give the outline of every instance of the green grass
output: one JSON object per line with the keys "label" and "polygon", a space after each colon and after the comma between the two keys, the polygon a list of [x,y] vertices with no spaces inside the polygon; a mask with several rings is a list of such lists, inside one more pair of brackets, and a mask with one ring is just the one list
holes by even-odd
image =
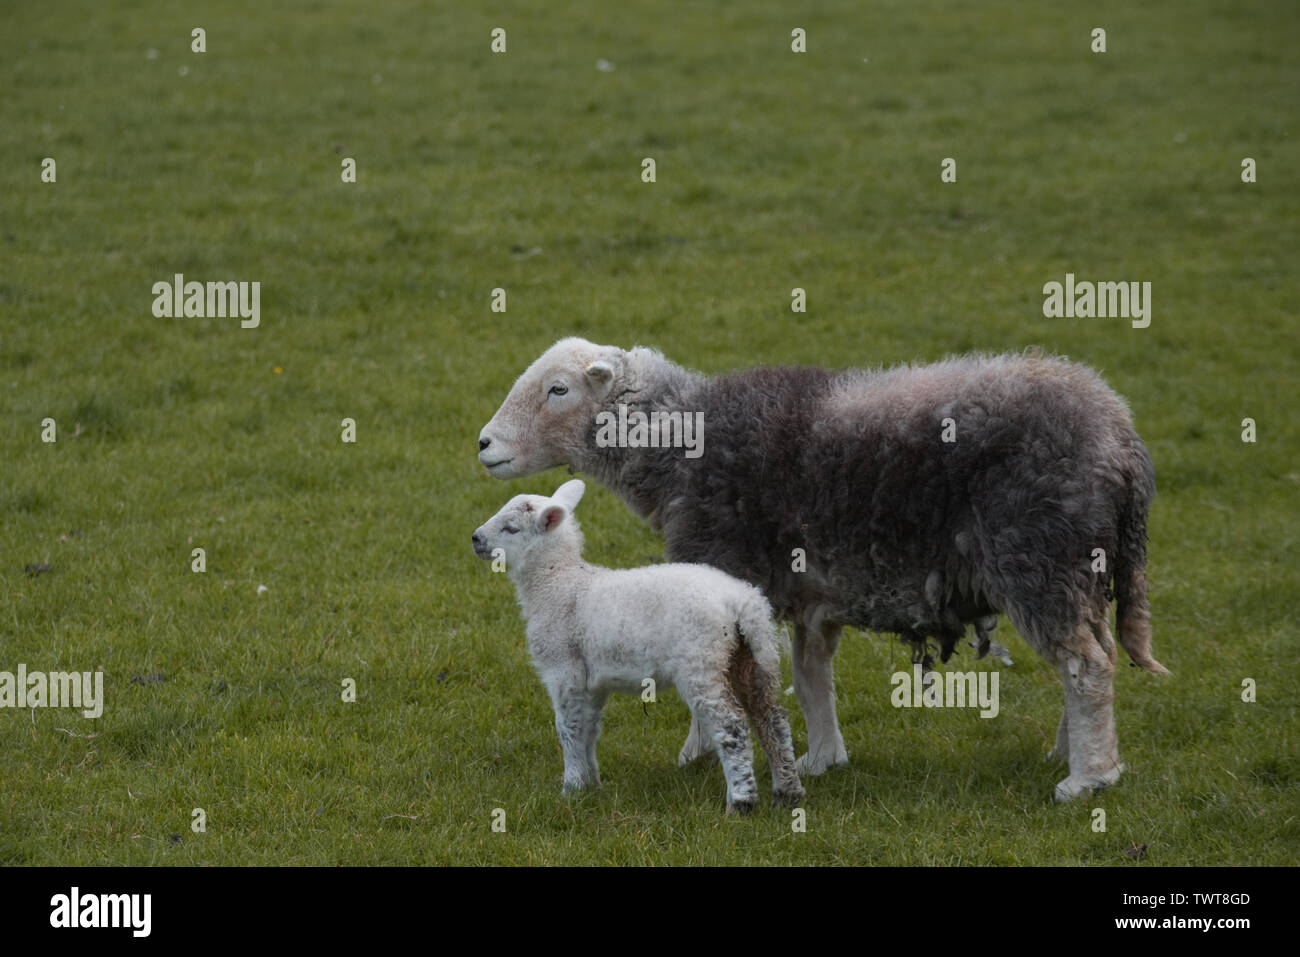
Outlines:
{"label": "green grass", "polygon": [[[228,3],[198,15],[152,0],[118,10],[53,0],[8,11],[0,51],[0,670],[104,670],[107,705],[98,721],[65,711],[0,709],[0,864],[131,864],[1137,864],[1123,849],[1147,843],[1147,864],[1300,863],[1297,621],[1300,617],[1297,425],[1300,195],[1295,180],[1300,11],[1290,2],[1099,3],[1086,15],[1044,4],[828,3],[806,14],[769,0],[718,14],[712,4],[465,4]],[[1096,366],[1131,403],[1158,470],[1150,552],[1157,655],[1176,675],[1164,683],[1121,668],[1116,701],[1126,776],[1113,791],[1060,808],[1049,800],[1063,767],[1044,762],[1062,706],[1058,677],[1004,624],[999,633],[1018,661],[1001,675],[1001,712],[893,710],[888,679],[908,658],[892,639],[849,634],[837,659],[839,713],[852,765],[808,782],[807,833],[793,833],[787,811],[724,820],[718,768],[675,769],[689,714],[677,699],[612,701],[600,750],[604,789],[572,800],[559,796],[560,758],[546,697],[529,664],[511,584],[472,556],[468,534],[515,492],[550,492],[560,473],[499,484],[475,463],[475,437],[526,363],[568,333],[625,346],[649,344],[706,373],[763,363],[875,364],[1037,344]],[[1071,271],[1081,279],[1152,281],[1154,321],[1044,319],[1041,286]],[[179,271],[191,279],[262,281],[262,322],[153,318],[151,285]],[[661,542],[603,487],[582,504],[592,560],[627,567],[661,554]],[[488,53],[492,27],[508,29],[508,54]],[[1107,27],[1108,53],[1089,53],[1089,31]],[[792,27],[808,30],[809,53],[789,52]],[[808,314],[789,312],[792,287],[808,290]],[[340,183],[342,157],[357,158],[359,182]],[[192,27],[207,29],[207,54],[188,51]],[[1258,183],[1240,182],[1241,157],[1258,160]],[[39,182],[43,157],[57,159],[57,184]],[[657,183],[639,181],[643,156],[658,160]],[[193,547],[207,549],[207,573],[188,571]],[[1258,422],[1258,444],[1239,441],[1244,416]],[[496,286],[508,289],[508,313],[488,310]],[[342,418],[356,419],[359,442],[340,443]],[[945,156],[958,159],[958,183],[939,180]],[[39,441],[44,417],[58,421],[58,443]],[[1239,700],[1244,677],[1258,681],[1257,703]],[[189,830],[194,807],[206,809],[207,832]],[[1107,810],[1107,832],[1092,831],[1092,808]],[[347,677],[358,681],[357,703],[340,700]],[[792,698],[797,749],[806,737]]]}

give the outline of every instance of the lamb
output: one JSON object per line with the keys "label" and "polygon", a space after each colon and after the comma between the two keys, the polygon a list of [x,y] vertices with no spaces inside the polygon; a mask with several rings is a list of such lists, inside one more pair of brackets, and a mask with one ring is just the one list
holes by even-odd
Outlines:
{"label": "lamb", "polygon": [[726,812],[749,813],[758,799],[747,714],[770,761],[774,804],[797,804],[805,794],[796,772],[788,715],[779,704],[779,651],[769,604],[756,588],[705,565],[673,564],[615,571],[589,564],[582,559],[583,535],[572,513],[585,491],[584,483],[575,479],[562,485],[552,497],[519,494],[472,534],[474,550],[483,559],[501,556],[516,587],[533,660],[553,702],[564,763],[563,794],[601,784],[595,750],[604,703],[611,692],[642,693],[645,679],[675,686],[719,754],[726,780]]}
{"label": "lamb", "polygon": [[[945,662],[971,622],[982,645],[998,613],[1005,613],[1031,646],[1058,670],[1065,686],[1065,705],[1052,754],[1070,763],[1053,796],[1062,802],[1117,782],[1121,769],[1113,712],[1116,647],[1106,620],[1114,598],[1119,641],[1134,662],[1152,673],[1168,673],[1153,657],[1145,572],[1147,513],[1155,492],[1154,469],[1123,400],[1086,366],[1039,354],[975,355],[875,371],[761,367],[708,379],[648,349],[607,346],[571,337],[558,342],[525,370],[479,437],[479,461],[501,480],[564,465],[598,478],[663,534],[670,561],[707,563],[762,589],[780,618],[793,621],[794,688],[808,724],[808,749],[795,768],[814,776],[849,759],[836,719],[832,662],[844,625],[899,635],[925,655],[932,638]],[[684,761],[706,752],[708,741],[694,725],[681,753]],[[673,425],[694,418],[696,447],[683,450]],[[613,437],[605,426],[615,417],[634,426]]]}

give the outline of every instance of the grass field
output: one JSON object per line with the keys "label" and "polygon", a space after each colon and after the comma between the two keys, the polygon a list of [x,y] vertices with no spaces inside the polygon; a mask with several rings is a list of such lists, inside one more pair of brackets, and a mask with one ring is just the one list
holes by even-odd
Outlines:
{"label": "grass field", "polygon": [[[713,5],[598,4],[224,3],[198,14],[153,0],[113,8],[51,0],[6,11],[0,60],[0,669],[104,671],[104,716],[51,709],[0,709],[0,864],[1300,864],[1300,681],[1297,677],[1300,309],[1296,118],[1300,97],[1300,9],[1293,2],[1099,2],[1088,14],[1045,4],[826,3],[807,14],[768,0],[716,13]],[[787,810],[725,820],[717,767],[674,767],[689,715],[677,698],[612,700],[600,749],[604,789],[572,800],[559,796],[561,763],[548,701],[530,665],[511,584],[472,555],[469,533],[516,492],[551,492],[564,473],[497,483],[475,462],[476,437],[520,371],[551,342],[569,333],[626,347],[643,343],[706,373],[759,364],[873,365],[1038,345],[1096,366],[1130,402],[1159,477],[1150,544],[1156,654],[1175,674],[1166,682],[1121,667],[1116,684],[1121,752],[1130,769],[1116,789],[1064,807],[1050,803],[1062,766],[1045,761],[1061,710],[1060,679],[1004,622],[998,633],[1017,661],[1002,673],[1000,715],[891,708],[889,675],[908,666],[907,650],[889,637],[848,634],[836,661],[839,713],[852,764],[807,783],[807,833],[793,833]],[[1043,317],[1043,284],[1077,278],[1152,282],[1152,323]],[[152,284],[186,279],[261,281],[261,321],[154,318]],[[660,539],[608,491],[593,484],[581,509],[592,561],[630,567],[662,555]],[[807,289],[808,313],[791,313],[792,288]],[[507,29],[507,53],[489,51],[492,28]],[[807,30],[808,53],[790,52],[792,28]],[[797,751],[805,746],[802,716],[790,698]],[[942,158],[957,159],[957,182],[940,182]],[[489,310],[493,288],[507,289],[507,312]],[[190,52],[192,28],[206,29],[206,53]],[[206,549],[207,572],[190,571],[192,548]],[[1096,26],[1107,29],[1106,53],[1089,51]],[[656,159],[657,182],[641,182],[642,158]],[[1256,160],[1258,182],[1242,183],[1242,158]],[[356,444],[339,440],[344,417],[356,420]],[[341,182],[343,158],[356,159],[357,183]],[[57,182],[40,181],[44,157],[57,161]],[[1258,442],[1241,441],[1244,417],[1256,420]],[[1242,702],[1242,679],[1256,680],[1258,701]],[[40,440],[45,417],[56,420],[57,443]]]}

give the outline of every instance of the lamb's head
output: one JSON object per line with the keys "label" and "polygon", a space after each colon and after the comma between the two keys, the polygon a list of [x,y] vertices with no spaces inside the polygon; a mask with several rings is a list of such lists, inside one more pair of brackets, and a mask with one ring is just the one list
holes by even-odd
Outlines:
{"label": "lamb's head", "polygon": [[576,557],[581,554],[583,541],[579,524],[570,516],[585,492],[585,483],[575,479],[562,484],[552,497],[536,495],[519,495],[514,497],[493,517],[475,530],[472,536],[474,551],[480,558],[491,559],[499,555],[504,558],[508,570],[517,571],[543,555],[554,554],[556,549],[568,551]]}
{"label": "lamb's head", "polygon": [[478,458],[492,476],[503,479],[533,474],[563,464],[573,464],[585,447],[587,434],[594,426],[595,418],[624,372],[626,353],[617,347],[599,345],[580,338],[565,338],[543,353],[518,379],[500,408],[480,433]]}

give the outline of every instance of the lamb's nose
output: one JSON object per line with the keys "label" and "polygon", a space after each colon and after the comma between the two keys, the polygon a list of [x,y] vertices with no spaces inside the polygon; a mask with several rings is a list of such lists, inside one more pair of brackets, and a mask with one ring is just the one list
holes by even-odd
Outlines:
{"label": "lamb's nose", "polygon": [[488,448],[490,444],[491,440],[487,438],[481,438],[478,444],[480,452]]}
{"label": "lamb's nose", "polygon": [[478,531],[475,531],[472,536],[472,543],[476,546],[481,545],[482,541],[482,538]]}

